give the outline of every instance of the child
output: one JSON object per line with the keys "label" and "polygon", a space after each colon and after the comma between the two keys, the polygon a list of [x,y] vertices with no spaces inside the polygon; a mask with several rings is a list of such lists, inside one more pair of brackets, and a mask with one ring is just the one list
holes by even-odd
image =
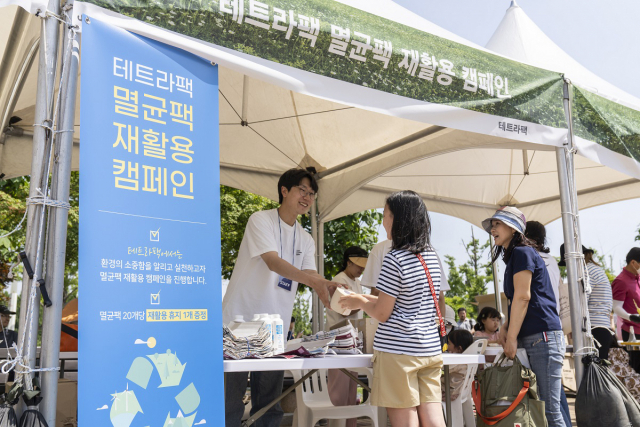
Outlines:
{"label": "child", "polygon": [[501,315],[497,310],[491,307],[485,307],[480,312],[477,318],[477,322],[474,327],[476,331],[474,336],[477,338],[487,338],[489,343],[499,343],[499,334],[498,330],[500,326]]}
{"label": "child", "polygon": [[[469,331],[462,329],[455,329],[448,334],[448,353],[462,353],[473,343],[474,337]],[[467,370],[467,365],[453,365],[449,367],[450,375],[450,390],[451,400],[454,401],[459,397]],[[442,377],[442,400],[445,401],[444,379]]]}
{"label": "child", "polygon": [[[378,296],[353,294],[342,297],[339,301],[343,308],[363,310],[372,317],[380,321],[374,340],[373,366],[376,383],[372,391],[371,405],[385,407],[393,426],[420,426],[445,427],[441,404],[440,374],[443,365],[439,329],[435,321],[439,296],[443,271],[439,266],[438,257],[430,242],[430,222],[426,206],[418,194],[411,191],[403,191],[392,194],[387,198],[383,214],[383,225],[389,238],[393,242],[391,251],[385,256],[376,287],[380,292]],[[427,269],[434,289],[432,293],[427,274]]]}
{"label": "child", "polygon": [[[348,289],[359,294],[363,293],[359,278],[362,274],[367,263],[368,253],[363,249],[357,246],[353,246],[346,249],[343,256],[343,263],[341,271],[333,278],[333,282],[347,285]],[[339,369],[330,369],[328,372],[328,391],[331,402],[335,406],[346,406],[355,405],[357,401],[357,383]],[[362,311],[358,310],[352,311],[349,316],[345,316],[332,310],[328,310],[326,316],[329,329],[345,319],[355,320],[362,319]],[[357,427],[357,418],[347,419],[345,427]],[[350,372],[356,376],[358,372]]]}

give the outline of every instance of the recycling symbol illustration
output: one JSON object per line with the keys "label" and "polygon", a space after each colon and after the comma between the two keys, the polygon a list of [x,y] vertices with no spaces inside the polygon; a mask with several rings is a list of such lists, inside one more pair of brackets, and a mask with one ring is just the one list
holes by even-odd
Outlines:
{"label": "recycling symbol illustration", "polygon": [[[111,394],[111,405],[109,415],[113,427],[129,427],[138,413],[145,413],[136,396],[136,391],[129,386],[129,382],[141,388],[138,392],[151,393],[152,391],[147,389],[154,371],[159,375],[161,383],[157,388],[167,388],[172,387],[181,388],[180,384],[187,364],[181,362],[176,353],[168,349],[163,353],[156,353],[142,357],[137,357],[133,360],[126,376],[128,381],[125,390]],[[200,396],[194,383],[190,383],[175,395],[175,400],[180,408],[173,418],[168,411],[163,427],[190,427],[207,424],[205,419],[196,422],[197,409],[200,403]],[[135,344],[146,344],[150,348],[154,348],[156,344],[155,338],[149,338],[146,342],[137,340]],[[107,404],[98,410],[108,409]]]}

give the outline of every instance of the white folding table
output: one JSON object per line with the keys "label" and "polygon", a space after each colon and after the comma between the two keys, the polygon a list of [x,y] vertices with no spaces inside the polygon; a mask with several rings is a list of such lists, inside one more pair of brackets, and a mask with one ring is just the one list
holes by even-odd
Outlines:
{"label": "white folding table", "polygon": [[[291,370],[309,370],[309,372],[285,391],[282,395],[267,407],[263,408],[243,423],[244,427],[250,426],[272,406],[276,404],[319,369],[339,369],[351,376],[346,369],[353,368],[372,368],[372,354],[365,354],[361,355],[328,355],[324,357],[312,358],[298,358],[290,359],[278,358],[260,359],[224,360],[224,372],[278,371]],[[474,364],[480,364],[485,363],[484,355],[443,353],[444,374],[445,382],[446,412],[447,426],[451,427],[451,411],[449,369],[449,365]]]}

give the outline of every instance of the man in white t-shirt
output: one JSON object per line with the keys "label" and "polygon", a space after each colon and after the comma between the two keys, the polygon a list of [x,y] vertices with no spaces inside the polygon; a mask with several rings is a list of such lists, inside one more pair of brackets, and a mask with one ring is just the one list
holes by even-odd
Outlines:
{"label": "man in white t-shirt", "polygon": [[[259,313],[280,314],[282,319],[290,319],[299,281],[316,291],[324,305],[329,309],[330,292],[337,285],[325,279],[317,273],[315,262],[315,244],[312,238],[297,221],[298,216],[308,213],[318,189],[315,179],[307,170],[291,169],[280,177],[278,184],[280,208],[254,213],[248,221],[233,272],[222,304],[224,324],[228,324],[238,315],[242,315],[246,321]],[[250,377],[252,408],[252,414],[266,406],[282,393],[283,371],[262,372],[251,372]],[[225,373],[225,427],[239,427],[244,410],[243,397],[246,391],[247,373]],[[283,417],[283,412],[278,403],[255,422],[256,427],[278,427]]]}
{"label": "man in white t-shirt", "polygon": [[[360,282],[362,286],[371,288],[371,294],[375,296],[379,292],[374,288],[376,287],[384,258],[391,249],[393,244],[392,240],[388,239],[377,243],[372,249],[369,254],[367,264]],[[446,311],[445,292],[451,289],[450,288],[442,263],[439,257],[438,260],[442,274],[439,301],[440,310],[443,316]]]}

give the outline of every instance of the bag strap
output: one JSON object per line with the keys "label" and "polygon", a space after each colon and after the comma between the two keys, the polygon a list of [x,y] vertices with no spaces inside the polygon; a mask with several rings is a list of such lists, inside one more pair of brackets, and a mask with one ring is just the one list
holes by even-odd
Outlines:
{"label": "bag strap", "polygon": [[419,253],[416,255],[422,264],[424,268],[428,281],[431,292],[434,302],[439,321],[440,329],[440,333],[442,337],[446,337],[446,330],[444,321],[441,312],[432,279],[428,267],[421,254]]}
{"label": "bag strap", "polygon": [[64,323],[62,323],[61,326],[61,332],[62,332],[76,339],[78,339],[78,331],[72,328]]}
{"label": "bag strap", "polygon": [[472,389],[473,400],[475,405],[477,415],[483,420],[485,424],[490,425],[494,425],[500,421],[508,416],[517,406],[522,400],[528,391],[530,386],[529,381],[524,381],[524,384],[517,397],[507,409],[503,412],[495,416],[489,417],[483,416],[480,411],[481,409],[481,392],[478,390],[479,388],[478,380],[475,380]]}

